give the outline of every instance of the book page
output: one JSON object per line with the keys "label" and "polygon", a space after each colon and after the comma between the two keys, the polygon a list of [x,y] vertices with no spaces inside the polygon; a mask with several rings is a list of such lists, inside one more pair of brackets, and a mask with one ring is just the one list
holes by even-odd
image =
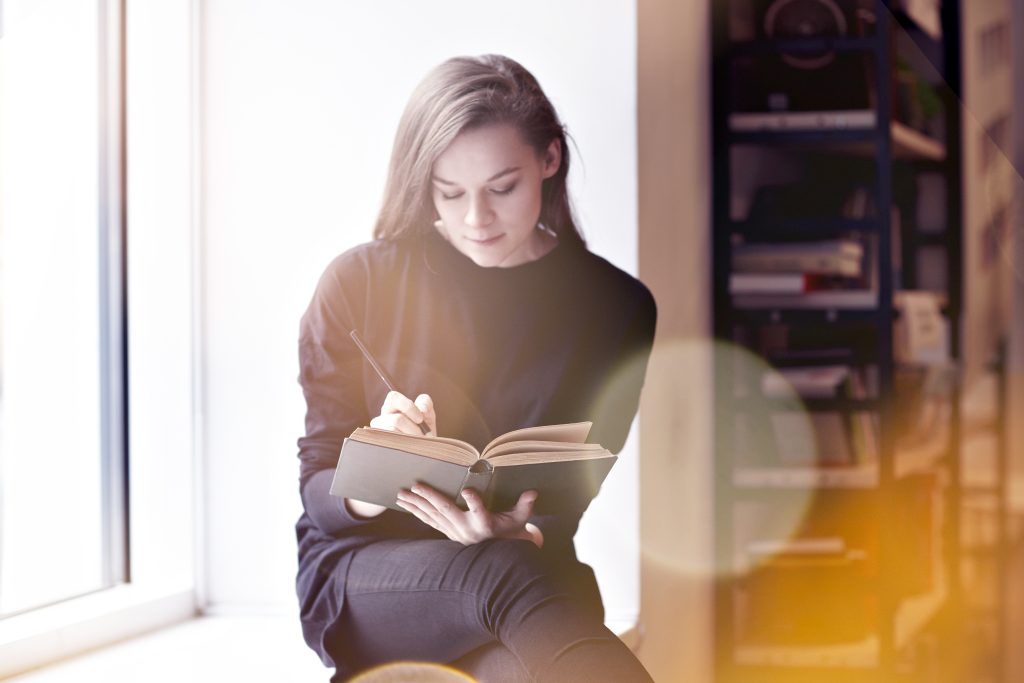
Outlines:
{"label": "book page", "polygon": [[488,456],[487,460],[496,468],[535,463],[554,463],[570,461],[609,458],[615,458],[609,451],[599,446],[594,449],[578,450],[580,449],[566,450],[519,452],[507,453],[496,457]]}
{"label": "book page", "polygon": [[554,425],[546,425],[530,427],[514,430],[495,438],[483,449],[481,457],[488,457],[489,452],[499,445],[515,441],[540,441],[583,444],[589,434],[592,422],[584,422]]}
{"label": "book page", "polygon": [[581,451],[590,452],[606,452],[604,448],[598,444],[573,443],[529,440],[527,441],[515,441],[500,444],[490,449],[482,458],[489,460],[505,457],[511,454],[533,453],[540,454],[553,454],[548,459],[553,460],[562,459],[557,453],[565,453]]}
{"label": "book page", "polygon": [[471,444],[457,439],[419,435],[412,435],[364,426],[353,431],[349,438],[366,443],[418,454],[438,460],[457,464],[470,465],[479,458],[479,454]]}

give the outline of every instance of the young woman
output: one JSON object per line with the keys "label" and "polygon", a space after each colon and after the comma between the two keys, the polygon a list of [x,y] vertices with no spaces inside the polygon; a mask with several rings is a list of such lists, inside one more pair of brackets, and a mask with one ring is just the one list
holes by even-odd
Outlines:
{"label": "young woman", "polygon": [[[425,485],[398,494],[400,511],[328,495],[342,440],[356,427],[369,425],[418,435],[424,423],[432,434],[459,438],[481,446],[503,432],[532,425],[593,421],[590,440],[619,452],[636,411],[655,326],[655,303],[644,285],[587,250],[573,219],[566,184],[570,158],[563,126],[534,77],[511,58],[491,55],[450,59],[434,69],[415,90],[399,124],[374,241],[344,252],[329,265],[300,324],[300,380],[307,403],[306,434],[299,439],[300,485],[305,511],[298,522],[299,568],[297,583],[305,639],[328,666],[337,666],[335,681],[384,662],[408,660],[446,663],[483,681],[650,681],[631,651],[603,626],[603,607],[591,569],[577,560],[572,540],[580,517],[532,514],[536,492],[524,492],[512,510],[487,511],[476,496],[467,493],[468,512]],[[354,328],[408,396],[387,390],[348,335]]]}

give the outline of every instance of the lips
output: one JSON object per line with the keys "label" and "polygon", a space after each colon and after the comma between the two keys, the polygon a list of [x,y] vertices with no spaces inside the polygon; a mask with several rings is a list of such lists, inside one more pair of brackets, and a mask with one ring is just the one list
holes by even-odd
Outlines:
{"label": "lips", "polygon": [[479,239],[467,237],[465,239],[474,245],[485,247],[495,244],[504,237],[504,233],[484,239]]}

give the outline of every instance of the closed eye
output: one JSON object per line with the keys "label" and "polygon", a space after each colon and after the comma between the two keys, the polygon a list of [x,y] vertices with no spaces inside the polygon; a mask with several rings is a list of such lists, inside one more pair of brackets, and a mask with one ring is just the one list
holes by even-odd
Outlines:
{"label": "closed eye", "polygon": [[516,184],[512,184],[505,188],[501,189],[495,189],[491,190],[492,193],[498,195],[508,195],[516,188]]}

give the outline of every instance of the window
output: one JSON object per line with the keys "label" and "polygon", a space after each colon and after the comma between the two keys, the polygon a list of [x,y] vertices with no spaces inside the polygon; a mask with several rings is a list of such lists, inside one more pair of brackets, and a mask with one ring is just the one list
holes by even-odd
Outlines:
{"label": "window", "polygon": [[92,3],[78,0],[4,0],[0,49],[0,618],[119,584],[127,579],[125,455],[122,185],[121,45],[123,32],[107,19],[122,16],[116,1]]}

